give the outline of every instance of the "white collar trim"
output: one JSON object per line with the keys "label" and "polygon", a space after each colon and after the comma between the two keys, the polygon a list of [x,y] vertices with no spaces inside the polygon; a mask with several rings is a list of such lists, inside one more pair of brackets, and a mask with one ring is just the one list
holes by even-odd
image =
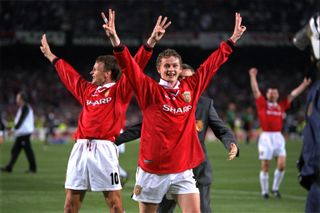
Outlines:
{"label": "white collar trim", "polygon": [[162,79],[160,79],[159,84],[160,85],[166,88],[167,89],[179,89],[180,81],[177,81],[174,87],[172,87],[172,85],[168,82]]}
{"label": "white collar trim", "polygon": [[110,82],[112,83],[108,83],[101,86],[98,86],[97,90],[99,90],[103,88],[107,88],[108,89],[117,83],[113,82]]}

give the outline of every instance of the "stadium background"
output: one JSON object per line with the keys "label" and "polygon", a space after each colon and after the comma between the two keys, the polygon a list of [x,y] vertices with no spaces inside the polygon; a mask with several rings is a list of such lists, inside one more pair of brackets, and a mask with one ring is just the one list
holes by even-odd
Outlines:
{"label": "stadium background", "polygon": [[[157,53],[167,47],[175,48],[182,56],[184,62],[196,67],[218,46],[221,40],[229,38],[233,32],[235,11],[239,11],[243,18],[243,24],[247,26],[247,31],[237,45],[238,49],[214,77],[205,94],[214,99],[218,113],[226,120],[228,102],[235,102],[236,108],[239,139],[243,139],[241,117],[248,106],[254,107],[254,101],[250,90],[248,69],[254,66],[259,69],[258,79],[262,92],[271,83],[279,88],[281,97],[287,94],[303,80],[304,73],[309,64],[309,50],[300,51],[292,45],[292,37],[308,20],[313,13],[319,10],[319,2],[315,0],[236,0],[232,1],[216,0],[190,0],[182,1],[158,0],[98,1],[94,0],[86,1],[69,0],[61,1],[12,1],[2,0],[0,4],[0,66],[1,70],[0,89],[0,108],[4,119],[11,125],[16,111],[15,95],[18,90],[25,89],[31,96],[31,103],[35,112],[38,130],[35,139],[44,140],[46,129],[54,128],[57,133],[62,132],[67,134],[53,136],[65,142],[70,139],[70,135],[76,126],[77,118],[81,108],[59,80],[53,68],[42,55],[39,49],[41,34],[46,33],[53,52],[68,61],[90,81],[89,73],[97,55],[112,54],[112,49],[101,27],[102,23],[100,12],[112,7],[117,12],[116,27],[122,42],[128,45],[133,54],[139,46],[150,34],[158,15],[167,15],[172,22],[165,36],[156,47],[153,58],[146,69],[146,73],[158,81],[158,75],[154,66]],[[303,114],[305,97],[305,93],[294,101],[292,107],[287,114],[284,130],[290,141],[300,141],[301,126],[303,126]],[[127,113],[127,125],[134,124],[141,119],[140,111],[134,99]],[[1,165],[9,157],[10,137],[1,148]],[[2,195],[6,194],[10,188],[4,188],[3,181],[8,181],[9,177],[1,175],[1,200],[6,204]],[[38,141],[36,155],[41,157],[42,144]],[[258,177],[254,172],[259,171],[257,166],[252,172],[257,181]],[[260,131],[256,119],[254,123],[255,130]],[[66,159],[69,153],[61,151]],[[62,206],[63,194],[58,204]],[[17,167],[24,165],[22,161]],[[61,168],[62,176],[65,168]]]}

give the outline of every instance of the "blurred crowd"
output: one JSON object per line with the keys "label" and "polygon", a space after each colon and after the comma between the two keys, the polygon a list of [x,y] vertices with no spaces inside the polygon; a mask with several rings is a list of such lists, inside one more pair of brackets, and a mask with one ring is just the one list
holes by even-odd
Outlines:
{"label": "blurred crowd", "polygon": [[[274,51],[267,48],[257,50],[239,49],[231,59],[222,67],[214,77],[204,95],[213,98],[215,106],[221,117],[227,122],[230,102],[235,104],[233,122],[236,129],[243,129],[245,124],[248,111],[251,113],[251,126],[256,129],[259,127],[255,112],[255,103],[250,88],[248,70],[251,66],[256,66],[259,70],[259,79],[261,90],[264,93],[267,87],[271,85],[279,88],[280,96],[284,97],[303,80],[306,61],[306,58],[298,58],[302,55],[288,54],[288,49]],[[35,112],[38,127],[49,126],[57,127],[62,123],[70,127],[76,127],[76,123],[81,107],[74,98],[65,88],[60,81],[52,65],[42,60],[42,56],[39,53],[38,58],[31,59],[32,63],[23,66],[15,65],[7,69],[2,70],[1,87],[1,107],[6,120],[12,121],[16,110],[15,99],[15,94],[21,89],[27,91],[31,96],[31,103]],[[288,113],[285,130],[296,132],[299,125],[303,120],[303,109],[305,100],[305,96],[303,95],[293,102],[293,107]],[[133,125],[141,120],[141,113],[134,98],[127,113],[127,125]],[[91,80],[89,73],[92,65],[84,64],[80,60],[87,53],[77,54],[78,62],[74,65],[87,80]],[[195,67],[199,66],[202,60],[208,55],[207,51],[197,50],[199,55],[199,61],[192,60],[193,51],[189,55],[183,52],[184,59]],[[150,76],[158,80],[154,66],[148,66],[146,72]],[[259,54],[265,54],[260,59]],[[282,54],[287,58],[280,58]],[[256,58],[251,57],[256,54]],[[288,59],[291,63],[286,62]],[[250,108],[254,110],[247,110]]]}
{"label": "blurred crowd", "polygon": [[[193,32],[231,32],[234,24],[234,12],[239,10],[244,18],[244,23],[249,31],[294,33],[304,25],[309,17],[316,9],[316,0],[293,1],[289,0],[238,0],[232,1],[214,0],[187,0],[183,1],[171,0],[130,0],[122,1],[112,0],[108,1],[96,0],[81,1],[76,0],[54,1],[50,0],[36,1],[12,1],[6,0],[0,2],[0,38],[19,30],[24,31],[63,31],[70,35],[93,34],[102,34],[100,12],[112,7],[117,13],[117,29],[128,37],[132,36],[146,38],[153,26],[158,15],[168,16],[173,23],[170,27],[170,33]],[[221,69],[213,79],[205,94],[214,99],[217,110],[224,120],[228,120],[228,107],[232,102],[235,106],[234,125],[243,130],[246,122],[249,116],[254,128],[258,128],[255,112],[255,105],[249,83],[248,69],[254,66],[259,69],[258,79],[263,93],[270,82],[279,88],[280,94],[283,97],[303,80],[306,65],[309,60],[304,54],[293,47],[247,47],[239,49],[231,59]],[[31,96],[31,103],[34,109],[38,126],[56,127],[62,124],[72,127],[76,126],[77,117],[81,108],[76,101],[61,83],[52,66],[46,62],[37,45],[23,46],[15,45],[3,47],[0,42],[1,52],[0,106],[4,118],[11,122],[16,111],[15,100],[15,94],[22,89],[26,90]],[[103,47],[85,47],[78,49],[68,46],[56,50],[59,56],[68,60],[81,73],[90,81],[89,73],[94,59],[101,54]],[[288,112],[285,131],[297,131],[303,120],[303,105],[306,96],[302,95],[293,104],[293,108]],[[190,64],[196,69],[212,50],[203,50],[199,48],[174,47],[182,55],[184,63]],[[127,125],[131,125],[141,120],[141,113],[134,98],[127,114]],[[148,65],[146,73],[157,80],[155,67]]]}
{"label": "blurred crowd", "polygon": [[173,0],[128,0],[124,1],[112,0],[108,1],[98,0],[91,0],[87,1],[73,0],[57,1],[49,0],[37,1],[33,0],[25,1],[6,1],[1,1],[1,16],[0,23],[1,31],[6,32],[12,32],[16,30],[30,30],[47,31],[52,30],[67,31],[74,34],[93,33],[101,33],[101,24],[103,23],[98,21],[100,12],[112,7],[117,12],[118,30],[127,34],[144,36],[153,25],[157,16],[162,15],[170,17],[174,24],[169,31],[176,32],[191,31],[195,33],[202,31],[229,31],[234,22],[234,12],[239,11],[246,18],[245,23],[248,29],[256,31],[279,32],[296,32],[300,27],[298,23],[305,22],[316,9],[316,0],[290,1],[292,0],[235,0],[231,1],[217,0],[187,0],[183,1]]}

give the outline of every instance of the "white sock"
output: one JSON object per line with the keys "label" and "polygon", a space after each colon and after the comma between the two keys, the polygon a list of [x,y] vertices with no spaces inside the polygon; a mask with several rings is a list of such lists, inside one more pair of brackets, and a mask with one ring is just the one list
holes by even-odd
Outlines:
{"label": "white sock", "polygon": [[268,172],[266,172],[260,171],[260,175],[259,176],[261,188],[261,192],[262,196],[264,194],[268,194],[269,192],[269,177]]}
{"label": "white sock", "polygon": [[120,166],[119,167],[119,172],[121,177],[126,177],[128,175],[126,171]]}
{"label": "white sock", "polygon": [[273,184],[272,189],[274,191],[278,191],[279,189],[279,187],[283,179],[284,175],[285,172],[283,171],[281,171],[277,169],[275,169],[274,174]]}

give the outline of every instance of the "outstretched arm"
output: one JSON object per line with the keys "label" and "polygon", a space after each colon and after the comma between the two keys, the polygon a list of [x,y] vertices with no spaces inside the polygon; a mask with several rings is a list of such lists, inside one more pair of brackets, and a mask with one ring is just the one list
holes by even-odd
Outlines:
{"label": "outstretched arm", "polygon": [[250,78],[250,82],[252,91],[255,98],[256,99],[260,97],[261,96],[261,92],[260,92],[257,80],[257,76],[258,70],[255,68],[251,68],[249,71]]}
{"label": "outstretched arm", "polygon": [[242,25],[241,26],[242,18],[240,14],[241,13],[236,13],[235,18],[235,25],[233,34],[230,38],[230,41],[231,39],[234,43],[238,42],[236,41],[241,38],[242,34],[246,31],[246,27]]}
{"label": "outstretched arm", "polygon": [[132,57],[131,53],[126,46],[121,44],[120,40],[117,35],[114,24],[115,18],[115,12],[109,9],[109,21],[102,12],[102,16],[107,23],[103,25],[105,31],[107,36],[110,40],[113,47],[113,51],[119,65],[126,78],[130,84],[131,88],[136,94],[137,99],[141,109],[142,109],[153,101],[153,98],[150,98],[150,94],[153,94],[154,89],[153,85],[156,83],[151,78],[144,74],[139,65]]}
{"label": "outstretched arm", "polygon": [[62,59],[58,60],[59,58],[51,52],[50,47],[47,41],[46,35],[44,33],[41,40],[41,44],[40,49],[44,55],[54,66],[61,80],[66,87],[73,95],[82,105],[84,104],[84,100],[83,95],[85,92],[89,84],[72,66]]}
{"label": "outstretched arm", "polygon": [[311,82],[311,79],[304,78],[303,82],[289,94],[288,99],[289,102],[291,102],[305,90]]}
{"label": "outstretched arm", "polygon": [[55,58],[57,57],[51,52],[50,47],[48,43],[46,38],[46,34],[43,34],[42,36],[40,49],[46,58],[52,63]]}
{"label": "outstretched arm", "polygon": [[225,42],[221,42],[219,48],[214,51],[201,65],[197,70],[196,74],[186,80],[188,84],[192,87],[196,88],[196,89],[201,95],[207,87],[213,77],[221,66],[227,61],[235,46],[234,44],[242,35],[246,29],[246,27],[241,25],[242,19],[239,13],[235,13],[235,23],[233,35]]}

